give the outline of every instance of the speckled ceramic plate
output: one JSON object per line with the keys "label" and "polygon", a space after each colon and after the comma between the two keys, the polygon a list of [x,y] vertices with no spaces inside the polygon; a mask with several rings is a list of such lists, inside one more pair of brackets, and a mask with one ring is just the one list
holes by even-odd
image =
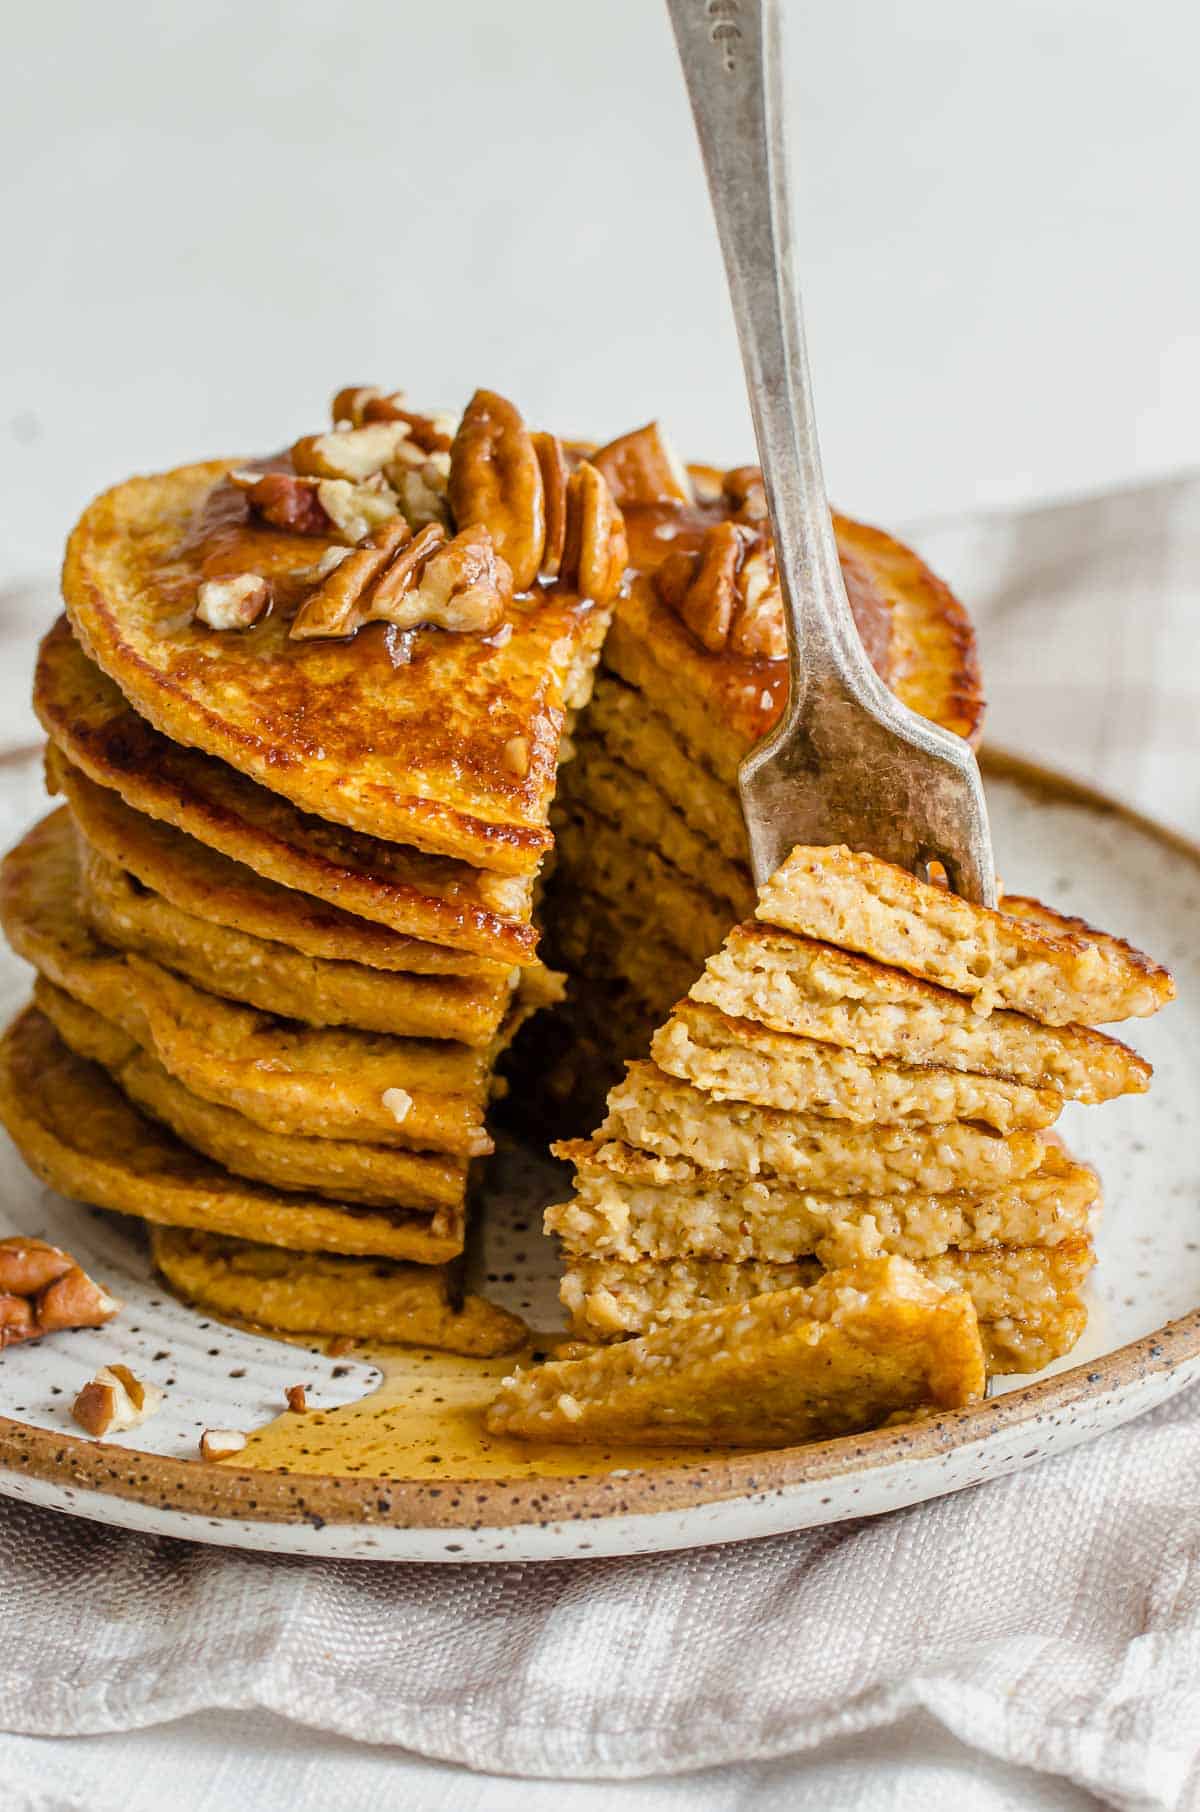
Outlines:
{"label": "speckled ceramic plate", "polygon": [[[999,865],[1010,883],[1121,931],[1175,969],[1181,998],[1157,1020],[1127,1028],[1157,1068],[1152,1094],[1096,1109],[1069,1108],[1062,1124],[1069,1143],[1101,1169],[1107,1197],[1087,1335],[1069,1359],[1035,1381],[1000,1380],[992,1401],[909,1428],[768,1453],[686,1454],[524,1448],[483,1438],[477,1411],[505,1366],[401,1351],[342,1358],[221,1327],[171,1301],[151,1277],[138,1224],[71,1205],[35,1184],[9,1146],[0,1155],[4,1184],[0,1231],[37,1231],[70,1248],[125,1298],[129,1308],[111,1327],[8,1350],[0,1360],[0,1492],[114,1524],[181,1537],[306,1555],[440,1561],[551,1558],[670,1549],[764,1535],[897,1508],[1028,1466],[1142,1413],[1200,1376],[1200,1244],[1194,1054],[1200,1046],[1200,851],[1082,790],[1011,761],[991,760],[988,783]],[[531,1153],[506,1155],[491,1182],[477,1284],[545,1330],[555,1326],[555,1255],[538,1231],[541,1205],[558,1181]],[[75,1431],[65,1408],[84,1376],[118,1358],[166,1387],[165,1410],[122,1440],[90,1441]],[[34,758],[0,773],[0,824],[9,842],[40,808]],[[258,1429],[237,1464],[205,1465],[194,1456],[202,1426]],[[27,985],[22,964],[0,962],[0,1005],[16,1006]],[[285,1386],[304,1381],[314,1412],[279,1418]]]}

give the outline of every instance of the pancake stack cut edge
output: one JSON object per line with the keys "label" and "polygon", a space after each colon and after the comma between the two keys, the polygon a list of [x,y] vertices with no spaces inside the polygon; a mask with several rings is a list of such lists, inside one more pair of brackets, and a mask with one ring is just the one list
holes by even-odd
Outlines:
{"label": "pancake stack cut edge", "polygon": [[[561,1295],[580,1345],[575,1355],[507,1379],[491,1415],[497,1430],[572,1441],[615,1432],[652,1442],[729,1442],[738,1395],[748,1405],[743,1444],[777,1439],[798,1338],[828,1357],[829,1413],[817,1430],[830,1435],[879,1421],[880,1404],[843,1351],[829,1301],[876,1303],[924,1288],[928,1305],[947,1295],[968,1303],[983,1365],[972,1389],[934,1390],[928,1370],[907,1377],[907,1410],[970,1400],[986,1373],[1033,1373],[1071,1350],[1088,1321],[1082,1289],[1093,1266],[1100,1179],[1066,1151],[1052,1129],[1065,1101],[1101,1102],[1148,1087],[1149,1065],[1088,1022],[1154,1013],[1174,992],[1168,973],[1125,943],[1028,901],[990,913],[874,859],[841,849],[796,849],[760,891],[755,919],[736,925],[610,1096],[596,1136],[556,1147],[575,1167],[575,1193],[545,1215],[565,1251]],[[750,1364],[780,1385],[775,1414],[742,1376]],[[812,1438],[812,1417],[792,1404],[791,1437]]]}

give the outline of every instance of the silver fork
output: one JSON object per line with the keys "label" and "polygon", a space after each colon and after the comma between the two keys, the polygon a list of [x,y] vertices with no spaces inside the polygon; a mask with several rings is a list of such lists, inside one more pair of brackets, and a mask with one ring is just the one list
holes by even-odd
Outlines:
{"label": "silver fork", "polygon": [[756,885],[762,883],[795,844],[848,843],[924,876],[933,862],[943,863],[952,889],[972,900],[994,907],[996,886],[986,807],[977,763],[968,743],[904,707],[874,672],[859,640],[843,581],[821,469],[798,294],[793,273],[782,90],[779,10],[775,0],[667,0],[702,150],[732,297],[776,547],[788,632],[790,693],[778,725],[743,759],[738,778]]}

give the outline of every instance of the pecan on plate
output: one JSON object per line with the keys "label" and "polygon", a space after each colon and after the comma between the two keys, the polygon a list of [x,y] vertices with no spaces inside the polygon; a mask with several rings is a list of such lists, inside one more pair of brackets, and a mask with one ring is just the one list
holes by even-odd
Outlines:
{"label": "pecan on plate", "polygon": [[0,1346],[70,1328],[101,1326],[117,1314],[123,1305],[84,1272],[70,1254],[40,1239],[17,1236],[0,1240]]}

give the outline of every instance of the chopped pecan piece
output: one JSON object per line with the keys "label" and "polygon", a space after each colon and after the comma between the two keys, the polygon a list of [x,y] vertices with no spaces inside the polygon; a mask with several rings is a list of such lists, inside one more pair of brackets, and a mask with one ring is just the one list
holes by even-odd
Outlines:
{"label": "chopped pecan piece", "polygon": [[566,503],[568,471],[563,445],[558,438],[546,432],[537,432],[531,436],[542,476],[544,497],[545,537],[540,567],[541,577],[554,580],[560,573],[566,529]]}
{"label": "chopped pecan piece", "polygon": [[722,486],[723,498],[740,521],[756,525],[766,524],[768,516],[765,487],[761,469],[756,466],[745,466],[732,469],[725,473]]}
{"label": "chopped pecan piece", "polygon": [[335,426],[345,423],[357,428],[364,424],[366,406],[382,397],[384,393],[378,386],[350,386],[342,389],[334,396],[331,408],[332,420]]}
{"label": "chopped pecan piece", "polygon": [[782,603],[773,545],[768,536],[745,524],[727,520],[712,525],[704,534],[698,551],[675,550],[656,571],[654,581],[657,594],[680,617],[698,643],[709,652],[775,660],[786,657],[787,647]]}
{"label": "chopped pecan piece", "polygon": [[296,1384],[287,1388],[285,1395],[288,1410],[293,1413],[300,1414],[306,1414],[308,1409],[306,1388],[304,1384]]}
{"label": "chopped pecan piece", "polygon": [[223,630],[249,627],[261,617],[271,601],[271,588],[267,580],[252,572],[242,572],[204,581],[198,586],[195,617],[214,629]]}
{"label": "chopped pecan piece", "polygon": [[448,494],[455,525],[460,529],[482,526],[488,530],[497,552],[511,569],[514,588],[523,593],[533,585],[541,564],[546,539],[544,489],[541,468],[533,441],[516,406],[496,393],[477,389],[464,413],[452,445]]}
{"label": "chopped pecan piece", "polygon": [[694,500],[692,484],[686,469],[656,421],[611,441],[592,456],[591,462],[607,481],[615,501],[622,506],[648,505],[666,503],[689,504]]}
{"label": "chopped pecan piece", "polygon": [[380,472],[395,456],[400,445],[409,438],[410,429],[404,421],[379,421],[356,427],[303,437],[292,446],[292,460],[298,474],[320,478],[343,479],[358,483]]}
{"label": "chopped pecan piece", "polygon": [[284,473],[259,474],[244,470],[229,473],[230,482],[246,493],[248,504],[263,520],[280,529],[306,535],[329,535],[335,525],[319,499],[317,480]]}
{"label": "chopped pecan piece", "polygon": [[410,538],[411,532],[404,519],[397,517],[368,532],[360,546],[350,551],[328,574],[302,604],[291,624],[289,634],[292,639],[345,637],[353,634],[365,619],[362,610],[363,601],[372,583],[378,579]]}
{"label": "chopped pecan piece", "polygon": [[628,552],[624,520],[603,475],[586,460],[577,466],[566,485],[566,527],[560,573],[563,580],[582,596],[606,604],[616,595],[627,563]]}
{"label": "chopped pecan piece", "polygon": [[205,1429],[201,1435],[199,1445],[201,1457],[209,1461],[215,1461],[229,1457],[246,1446],[246,1436],[239,1431],[227,1429]]}
{"label": "chopped pecan piece", "polygon": [[42,1240],[17,1236],[0,1241],[0,1350],[7,1344],[70,1328],[101,1326],[118,1313],[122,1305],[83,1271],[69,1254]]}
{"label": "chopped pecan piece", "polygon": [[72,1416],[88,1434],[98,1437],[111,1433],[126,1431],[141,1424],[159,1409],[166,1395],[160,1387],[140,1380],[125,1364],[114,1364],[103,1368],[79,1391],[72,1405]]}
{"label": "chopped pecan piece", "polygon": [[333,529],[349,544],[355,544],[373,529],[397,519],[399,515],[399,504],[394,492],[382,483],[357,484],[343,479],[322,479],[315,481],[318,500]]}

